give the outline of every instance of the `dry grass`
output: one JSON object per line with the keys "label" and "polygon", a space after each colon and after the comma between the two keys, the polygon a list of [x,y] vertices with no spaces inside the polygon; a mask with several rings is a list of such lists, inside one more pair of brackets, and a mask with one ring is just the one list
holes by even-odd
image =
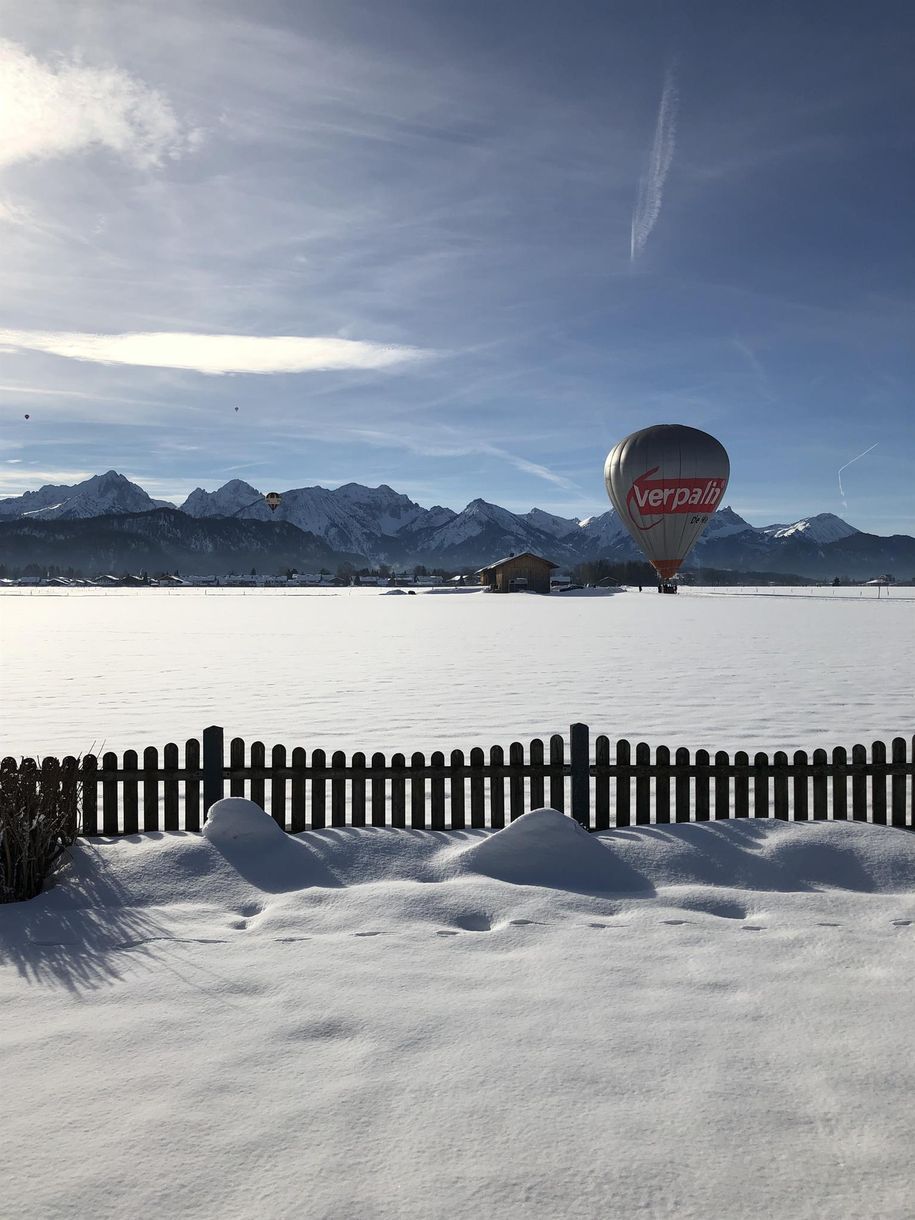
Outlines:
{"label": "dry grass", "polygon": [[0,762],[0,903],[27,900],[38,895],[63,854],[79,833],[79,802],[78,761],[72,757],[60,761],[49,757],[39,765],[34,759],[15,760],[8,757]]}

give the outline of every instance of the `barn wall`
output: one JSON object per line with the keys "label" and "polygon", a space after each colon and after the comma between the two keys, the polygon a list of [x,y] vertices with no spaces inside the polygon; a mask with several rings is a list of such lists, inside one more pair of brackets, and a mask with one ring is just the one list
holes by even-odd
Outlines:
{"label": "barn wall", "polygon": [[532,591],[543,593],[550,593],[550,576],[552,569],[547,562],[531,557],[521,556],[500,566],[495,573],[495,587],[497,592],[510,592],[512,581],[526,579],[528,588]]}

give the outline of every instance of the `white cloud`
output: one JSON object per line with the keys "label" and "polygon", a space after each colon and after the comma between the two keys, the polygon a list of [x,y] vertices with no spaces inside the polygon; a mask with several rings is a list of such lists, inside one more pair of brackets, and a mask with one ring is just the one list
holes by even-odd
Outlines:
{"label": "white cloud", "polygon": [[194,370],[206,374],[249,373],[257,374],[315,372],[348,369],[379,369],[417,360],[430,354],[408,346],[388,345],[329,337],[215,335],[163,332],[104,335],[86,333],[0,330],[0,343],[17,350],[38,351],[77,360],[99,363]]}
{"label": "white cloud", "polygon": [[[0,198],[0,224],[7,224],[13,226],[22,226],[31,224],[33,220],[32,214],[29,209],[7,198]],[[2,157],[2,150],[0,150],[0,157]]]}
{"label": "white cloud", "polygon": [[677,112],[679,99],[675,75],[672,67],[666,74],[657,117],[655,133],[649,157],[647,172],[640,180],[636,205],[632,216],[630,257],[633,262],[642,251],[660,215],[665,181],[671,165],[675,149]]}
{"label": "white cloud", "polygon": [[30,159],[60,156],[98,146],[104,147],[140,167],[159,165],[164,158],[178,156],[195,142],[197,134],[188,130],[175,114],[166,97],[117,67],[88,67],[77,58],[58,60],[55,64],[43,63],[15,42],[0,39],[0,167]]}
{"label": "white cloud", "polygon": [[98,472],[81,470],[39,470],[25,469],[21,472],[5,472],[0,469],[0,496],[7,497],[19,496],[26,491],[36,490],[48,484],[70,486],[88,479]]}

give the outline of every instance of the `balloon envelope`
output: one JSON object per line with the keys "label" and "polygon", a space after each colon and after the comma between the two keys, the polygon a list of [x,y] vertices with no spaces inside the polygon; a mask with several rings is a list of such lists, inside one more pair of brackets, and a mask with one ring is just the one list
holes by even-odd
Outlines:
{"label": "balloon envelope", "polygon": [[274,512],[281,502],[281,496],[275,492],[269,492],[266,497],[266,502],[271,511]]}
{"label": "balloon envelope", "polygon": [[607,457],[604,474],[608,495],[624,525],[663,580],[672,578],[701,534],[710,517],[723,500],[729,477],[729,460],[723,445],[704,431],[681,425],[663,424],[637,431],[618,443]]}

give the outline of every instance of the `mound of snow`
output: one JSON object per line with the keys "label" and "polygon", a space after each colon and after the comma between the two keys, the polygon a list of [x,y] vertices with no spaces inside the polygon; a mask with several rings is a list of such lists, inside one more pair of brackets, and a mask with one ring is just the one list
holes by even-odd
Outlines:
{"label": "mound of snow", "polygon": [[908,831],[873,824],[837,821],[803,822],[742,819],[738,820],[630,827],[601,833],[597,838],[613,850],[624,864],[656,889],[672,886],[715,886],[760,891],[840,890],[879,893],[897,893],[915,889],[915,837]]}
{"label": "mound of snow", "polygon": [[220,847],[241,839],[272,843],[277,841],[279,836],[285,837],[285,833],[278,823],[254,802],[240,797],[228,797],[213,803],[208,813],[208,819],[203,829],[203,835],[213,844]]}
{"label": "mound of snow", "polygon": [[245,798],[230,797],[216,802],[210,809],[202,834],[227,860],[246,881],[266,893],[285,893],[314,886],[334,887],[340,884],[327,869],[306,842],[289,835],[260,807]]}
{"label": "mound of snow", "polygon": [[461,850],[454,862],[462,872],[480,874],[514,884],[588,893],[626,892],[650,889],[646,882],[594,836],[585,831],[570,817],[553,809],[543,808],[528,813],[481,841]]}
{"label": "mound of snow", "polygon": [[381,595],[385,596],[396,595],[398,596],[407,594],[408,590],[401,588],[390,588],[383,591]]}

